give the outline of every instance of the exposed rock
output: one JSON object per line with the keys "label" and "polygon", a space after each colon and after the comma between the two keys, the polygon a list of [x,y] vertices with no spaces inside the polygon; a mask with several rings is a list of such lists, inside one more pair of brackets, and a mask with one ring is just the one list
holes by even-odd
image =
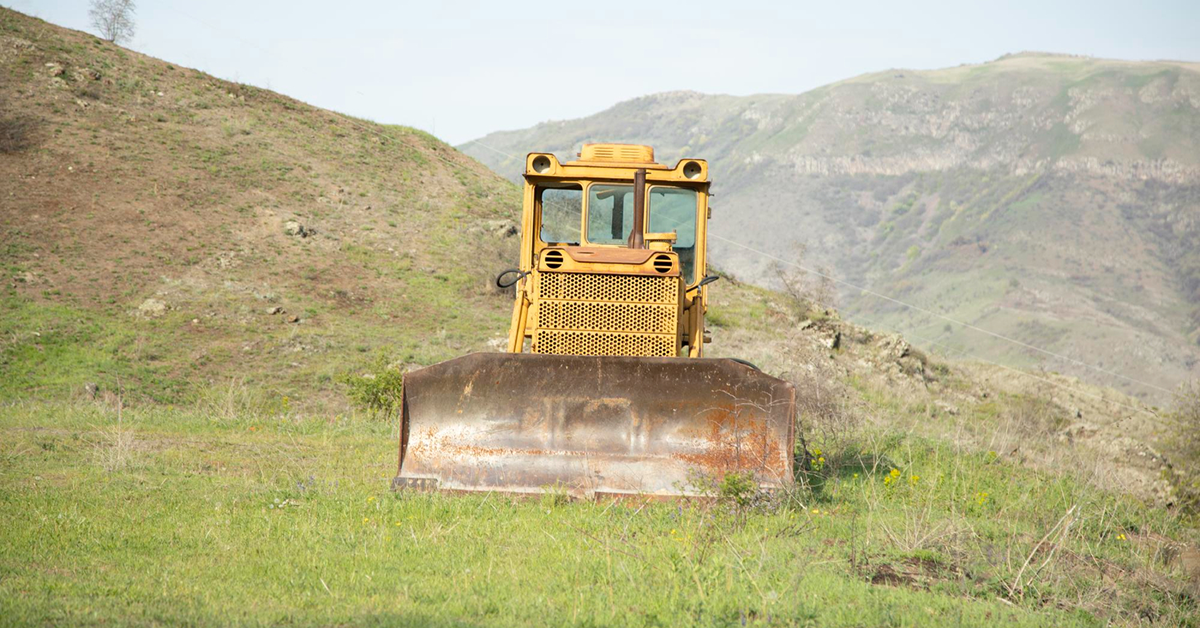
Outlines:
{"label": "exposed rock", "polygon": [[1062,431],[1059,435],[1060,440],[1067,442],[1072,442],[1079,439],[1087,438],[1095,434],[1099,430],[1096,426],[1088,423],[1078,422],[1070,425]]}
{"label": "exposed rock", "polygon": [[149,318],[157,318],[162,316],[168,311],[168,306],[164,301],[153,298],[148,298],[138,308],[138,312],[141,316]]}
{"label": "exposed rock", "polygon": [[301,319],[298,315],[294,315],[290,317],[289,316],[288,321],[290,323],[298,323],[302,320]]}
{"label": "exposed rock", "polygon": [[885,360],[890,361],[897,362],[911,354],[911,346],[900,334],[891,334],[882,337],[878,344],[882,356]]}
{"label": "exposed rock", "polygon": [[821,335],[821,342],[824,347],[831,349],[839,349],[841,342],[841,332],[836,329],[830,330]]}
{"label": "exposed rock", "polygon": [[496,221],[488,221],[487,226],[490,232],[501,237],[512,237],[519,234],[519,229],[516,223],[510,220],[500,220]]}
{"label": "exposed rock", "polygon": [[45,64],[48,74],[52,77],[62,77],[65,73],[65,68],[61,64],[52,62]]}
{"label": "exposed rock", "polygon": [[283,308],[279,306],[274,306],[267,309],[266,313],[269,315],[275,315],[279,314],[283,312]]}
{"label": "exposed rock", "polygon": [[293,220],[290,220],[285,223],[284,228],[285,234],[292,236],[298,236],[302,238],[306,238],[313,234],[314,232],[297,221]]}
{"label": "exposed rock", "polygon": [[70,72],[72,79],[78,82],[83,82],[87,80],[98,80],[102,77],[99,72],[90,68],[72,68],[71,73]]}
{"label": "exposed rock", "polygon": [[84,392],[90,399],[95,399],[99,391],[98,383],[92,382],[88,382],[83,385]]}
{"label": "exposed rock", "polygon": [[960,411],[958,407],[944,400],[937,400],[933,403],[935,407],[943,412],[952,416],[957,416]]}

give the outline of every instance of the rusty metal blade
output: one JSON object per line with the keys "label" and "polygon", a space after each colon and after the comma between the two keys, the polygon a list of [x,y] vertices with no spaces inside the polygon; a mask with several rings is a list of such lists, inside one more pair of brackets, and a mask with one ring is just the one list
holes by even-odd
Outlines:
{"label": "rusty metal blade", "polygon": [[781,488],[792,481],[795,392],[790,384],[728,359],[561,356],[478,352],[406,374],[404,381],[399,470],[393,487],[469,491],[542,492],[552,486],[578,496],[615,495],[667,496],[696,494],[698,473],[718,480],[729,472],[752,472],[762,488]]}

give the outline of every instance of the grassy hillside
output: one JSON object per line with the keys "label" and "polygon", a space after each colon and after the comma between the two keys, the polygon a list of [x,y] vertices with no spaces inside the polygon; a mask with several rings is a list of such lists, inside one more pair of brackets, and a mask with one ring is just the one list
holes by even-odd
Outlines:
{"label": "grassy hillside", "polygon": [[[664,162],[688,155],[710,159],[718,198],[713,233],[786,258],[803,246],[806,264],[936,312],[1068,357],[1064,360],[1004,342],[841,286],[838,297],[843,310],[872,326],[902,330],[921,345],[1075,374],[1162,403],[1177,384],[1200,374],[1200,236],[1194,217],[1200,209],[1200,64],[1114,61],[1027,52],[984,64],[932,71],[893,70],[859,77],[798,95],[725,96],[680,92],[641,97],[584,119],[548,122],[529,129],[495,133],[461,148],[508,177],[517,174],[521,156],[534,149],[573,155],[584,141],[633,141],[653,144]],[[717,239],[713,254],[719,266],[743,278],[774,286],[772,260]]]}
{"label": "grassy hillside", "polygon": [[0,14],[2,95],[0,121],[24,136],[17,149],[0,155],[3,284],[3,378],[0,395],[62,395],[93,381],[111,389],[118,376],[131,393],[174,404],[196,400],[206,387],[232,377],[300,403],[327,397],[336,375],[387,350],[414,364],[441,360],[504,334],[509,303],[491,287],[490,276],[509,263],[516,246],[506,230],[520,205],[514,187],[428,135],[407,128],[388,127],[317,109],[272,92],[226,82],[106,44],[84,34],[61,31],[6,11]]}
{"label": "grassy hillside", "polygon": [[1164,477],[1174,453],[1160,446],[1161,416],[1132,398],[1055,374],[1032,374],[932,359],[894,335],[875,334],[810,303],[807,289],[790,296],[727,280],[712,286],[713,352],[744,357],[797,384],[801,392],[800,473],[793,491],[769,499],[729,484],[711,487],[712,499],[685,503],[570,503],[553,493],[541,499],[391,493],[398,431],[393,417],[362,412],[347,402],[345,379],[370,369],[404,370],[488,347],[506,331],[510,297],[490,287],[493,273],[511,264],[518,191],[480,164],[420,132],[358,120],[157,60],[0,9],[0,265],[0,624],[775,625],[1135,625],[1196,625],[1199,535]]}

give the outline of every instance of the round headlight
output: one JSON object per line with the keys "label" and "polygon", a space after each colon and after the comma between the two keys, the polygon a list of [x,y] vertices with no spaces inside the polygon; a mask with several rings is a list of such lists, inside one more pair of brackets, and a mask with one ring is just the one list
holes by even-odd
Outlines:
{"label": "round headlight", "polygon": [[532,162],[532,167],[535,172],[541,174],[547,173],[551,168],[551,162],[548,156],[542,155],[538,155]]}
{"label": "round headlight", "polygon": [[696,179],[701,176],[702,170],[700,163],[693,161],[686,162],[683,167],[683,173],[686,178],[691,179]]}

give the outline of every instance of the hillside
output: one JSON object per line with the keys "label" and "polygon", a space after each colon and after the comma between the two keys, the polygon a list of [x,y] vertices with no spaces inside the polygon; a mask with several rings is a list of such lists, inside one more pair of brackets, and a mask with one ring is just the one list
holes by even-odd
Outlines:
{"label": "hillside", "polygon": [[512,265],[518,188],[429,135],[322,110],[269,91],[219,80],[0,8],[0,552],[0,624],[37,624],[830,625],[1011,623],[1015,625],[1194,625],[1200,592],[1200,538],[1170,480],[1177,462],[1162,413],[1122,393],[1053,373],[1032,373],[930,357],[901,338],[848,323],[804,294],[783,294],[726,278],[711,287],[712,353],[746,358],[798,385],[801,410],[797,485],[778,497],[714,491],[711,500],[666,504],[569,503],[552,493],[541,499],[391,493],[398,434],[395,417],[366,411],[347,401],[347,383],[493,347],[506,334],[511,296],[492,287],[495,272]]}
{"label": "hillside", "polygon": [[24,135],[19,147],[0,155],[0,186],[4,280],[4,377],[0,394],[57,395],[95,381],[110,387],[118,376],[128,389],[164,402],[184,402],[232,376],[302,403],[332,390],[335,376],[385,349],[418,364],[444,359],[505,333],[509,302],[491,286],[491,276],[509,263],[516,246],[504,231],[520,207],[513,186],[430,136],[407,128],[387,127],[314,108],[278,94],[228,82],[105,44],[81,33],[63,33],[5,11],[0,45],[1,119]]}
{"label": "hillside", "polygon": [[[713,221],[715,235],[791,260],[802,246],[806,266],[826,269],[839,278],[1068,358],[1055,358],[841,286],[837,304],[852,317],[874,327],[900,330],[921,346],[1073,374],[1161,403],[1179,383],[1200,374],[1200,89],[1200,63],[1114,61],[1027,52],[978,65],[931,71],[892,70],[858,77],[798,95],[721,96],[684,92],[664,93],[629,101],[584,119],[543,123],[530,129],[495,133],[460,147],[501,174],[515,176],[521,156],[534,149],[572,155],[585,140],[653,143],[664,162],[686,154],[710,159],[718,199]],[[739,277],[774,286],[773,261],[718,238],[712,244],[717,265]]]}

